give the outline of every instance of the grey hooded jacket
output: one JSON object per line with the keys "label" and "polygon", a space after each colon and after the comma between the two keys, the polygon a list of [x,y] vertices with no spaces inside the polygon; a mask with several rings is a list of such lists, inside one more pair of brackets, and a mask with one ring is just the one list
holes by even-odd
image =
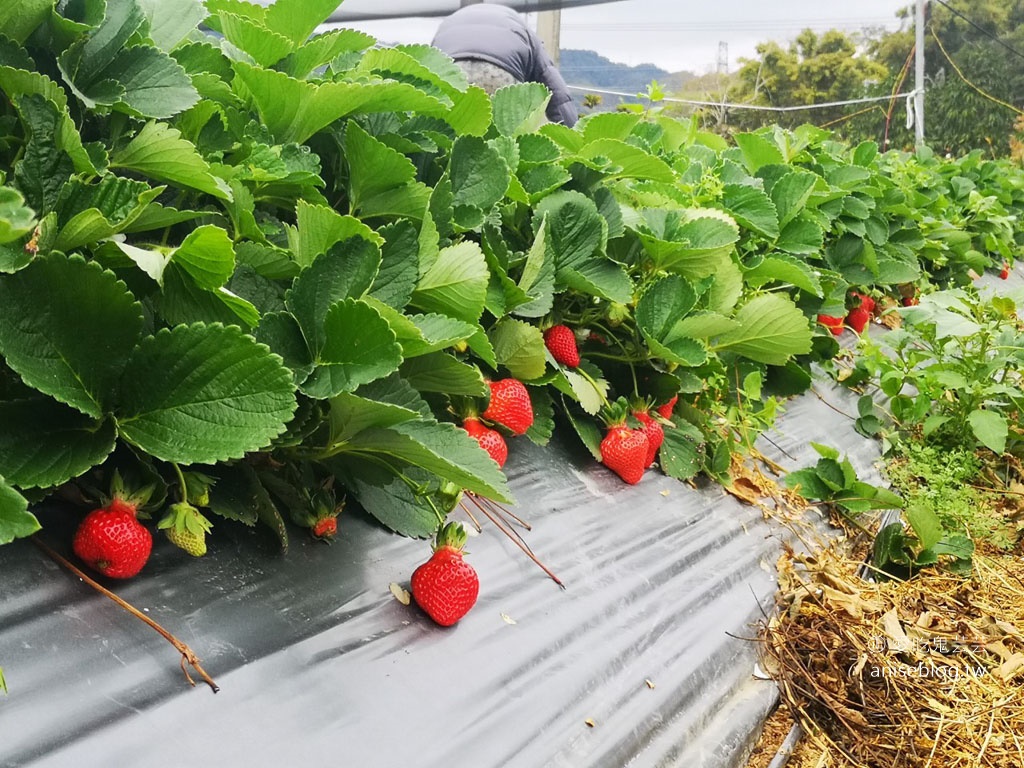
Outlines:
{"label": "grey hooded jacket", "polygon": [[551,58],[546,52],[541,41],[515,10],[502,5],[478,3],[461,8],[441,22],[432,44],[456,60],[475,59],[486,61],[508,71],[518,82],[538,82],[546,85],[552,94],[546,112],[549,120],[571,126],[577,121],[578,113],[565,82]]}

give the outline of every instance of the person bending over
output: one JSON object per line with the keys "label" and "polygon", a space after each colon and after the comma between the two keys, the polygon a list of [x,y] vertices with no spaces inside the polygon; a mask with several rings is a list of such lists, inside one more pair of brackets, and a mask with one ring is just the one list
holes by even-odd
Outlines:
{"label": "person bending over", "polygon": [[536,82],[544,84],[552,93],[546,109],[547,119],[572,127],[578,119],[578,112],[565,82],[541,41],[515,10],[502,5],[478,3],[461,8],[442,21],[431,44],[446,53],[460,65],[470,82],[483,88],[491,95],[499,88],[517,83]]}

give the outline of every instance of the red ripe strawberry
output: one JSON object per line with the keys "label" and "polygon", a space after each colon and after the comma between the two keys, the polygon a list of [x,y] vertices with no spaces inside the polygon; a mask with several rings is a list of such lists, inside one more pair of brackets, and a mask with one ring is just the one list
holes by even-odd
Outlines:
{"label": "red ripe strawberry", "polygon": [[479,591],[479,580],[474,568],[463,560],[463,549],[467,534],[460,523],[454,522],[445,525],[438,533],[431,558],[416,569],[411,576],[411,592],[417,604],[440,626],[451,626],[464,616],[475,604]]}
{"label": "red ripe strawberry", "polygon": [[861,334],[865,329],[871,317],[871,313],[863,305],[850,311],[847,316],[846,322],[856,333]]}
{"label": "red ripe strawberry", "polygon": [[919,300],[917,296],[906,296],[901,299],[902,306],[907,307],[917,306],[919,304]]}
{"label": "red ripe strawberry", "polygon": [[873,312],[876,307],[876,302],[872,297],[855,291],[853,291],[849,294],[857,301],[855,308],[859,307],[863,307],[869,314]]}
{"label": "red ripe strawberry", "polygon": [[580,362],[580,356],[575,335],[569,327],[559,324],[548,328],[544,333],[545,344],[554,359],[561,364],[573,368],[579,367]]}
{"label": "red ripe strawberry", "polygon": [[1009,264],[1005,262],[1004,263],[1000,272],[999,277],[1004,280],[1008,279],[1010,272]]}
{"label": "red ripe strawberry", "polygon": [[656,408],[657,412],[665,419],[671,419],[674,408],[678,400],[678,395],[674,395],[670,400]]}
{"label": "red ripe strawberry", "polygon": [[645,462],[645,467],[649,467],[653,465],[658,452],[664,440],[664,430],[660,422],[650,416],[648,412],[641,410],[632,412],[634,416],[642,425],[641,429],[647,437],[648,441],[648,447]]}
{"label": "red ripe strawberry", "polygon": [[148,529],[136,519],[136,505],[120,498],[114,498],[107,506],[93,510],[80,523],[73,540],[73,550],[78,557],[97,572],[112,578],[129,578],[138,574],[149,559],[152,548],[152,537]]}
{"label": "red ripe strawberry", "polygon": [[482,415],[487,420],[501,424],[517,435],[525,434],[533,424],[534,416],[528,391],[522,382],[513,378],[508,378],[497,381],[489,382],[491,393],[489,405]]}
{"label": "red ripe strawberry", "polygon": [[842,334],[844,323],[844,318],[820,314],[817,317],[817,322],[827,327],[833,335],[838,336]]}
{"label": "red ripe strawberry", "polygon": [[463,423],[463,429],[472,436],[500,467],[504,467],[508,454],[508,447],[502,435],[495,430],[491,429],[475,418],[466,418]]}
{"label": "red ripe strawberry", "polygon": [[600,449],[603,464],[620,476],[622,480],[629,484],[638,484],[644,473],[649,447],[648,437],[642,430],[631,429],[621,425],[610,426],[606,435],[601,442]]}

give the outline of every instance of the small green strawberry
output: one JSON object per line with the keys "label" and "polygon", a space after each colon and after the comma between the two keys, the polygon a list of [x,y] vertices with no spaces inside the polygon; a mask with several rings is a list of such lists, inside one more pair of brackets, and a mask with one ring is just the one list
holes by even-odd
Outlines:
{"label": "small green strawberry", "polygon": [[164,530],[166,536],[170,542],[192,556],[197,557],[205,555],[207,551],[206,540],[206,535],[212,528],[210,521],[202,515],[198,509],[187,502],[178,502],[169,506],[167,515],[158,522],[158,529]]}
{"label": "small green strawberry", "polygon": [[418,605],[440,626],[451,626],[461,619],[474,605],[479,593],[479,579],[474,568],[463,559],[466,532],[461,523],[453,522],[445,525],[438,532],[430,559],[416,568],[411,577],[411,592]]}

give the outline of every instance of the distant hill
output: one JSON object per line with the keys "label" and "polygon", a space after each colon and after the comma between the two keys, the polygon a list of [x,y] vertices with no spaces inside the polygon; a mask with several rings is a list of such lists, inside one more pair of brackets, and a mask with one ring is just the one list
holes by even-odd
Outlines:
{"label": "distant hill", "polygon": [[[674,92],[683,88],[687,82],[697,77],[691,72],[671,73],[652,64],[629,65],[614,62],[592,50],[562,49],[560,53],[560,70],[567,83],[572,86],[591,87],[633,94],[645,91],[650,82],[656,79],[665,90]],[[602,104],[607,108],[611,108],[624,99],[613,96],[603,95]],[[577,102],[582,99],[584,93],[574,90]]]}

